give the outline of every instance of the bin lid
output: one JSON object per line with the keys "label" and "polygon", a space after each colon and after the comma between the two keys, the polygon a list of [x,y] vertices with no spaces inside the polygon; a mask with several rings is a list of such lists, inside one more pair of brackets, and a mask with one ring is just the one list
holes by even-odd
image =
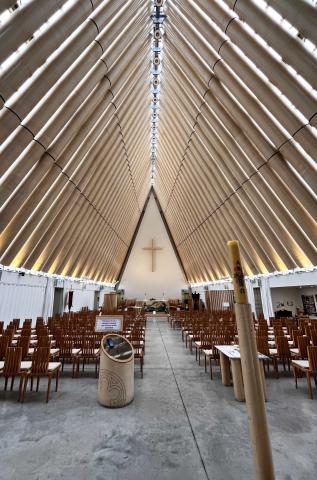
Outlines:
{"label": "bin lid", "polygon": [[124,361],[130,359],[133,355],[133,348],[130,342],[124,337],[120,335],[114,334],[109,334],[102,338],[102,346],[104,350],[108,356],[117,360]]}

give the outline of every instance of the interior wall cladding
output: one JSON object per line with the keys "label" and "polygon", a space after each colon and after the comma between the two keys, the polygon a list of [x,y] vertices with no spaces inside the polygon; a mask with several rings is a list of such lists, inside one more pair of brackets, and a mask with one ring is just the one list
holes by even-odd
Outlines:
{"label": "interior wall cladding", "polygon": [[[5,101],[0,116],[2,150],[0,154],[3,186],[0,196],[2,211],[1,217],[0,260],[3,264],[111,282],[116,279],[148,192],[149,176],[149,146],[145,140],[150,131],[150,103],[149,76],[150,27],[149,2],[140,0],[116,1],[87,0],[65,5],[64,10],[58,10],[65,2],[48,2],[46,8],[38,9],[35,2],[14,11],[5,27],[0,62],[8,56],[46,21],[54,11],[60,14],[26,45],[10,65],[6,65],[0,79],[0,93]],[[11,133],[13,142],[5,143]]]}
{"label": "interior wall cladding", "polygon": [[238,238],[242,247],[245,271],[248,275],[316,265],[316,184],[317,119],[316,98],[316,30],[311,27],[317,20],[316,8],[298,1],[301,15],[293,16],[293,2],[270,2],[295,27],[286,26],[275,10],[274,17],[262,1],[256,2],[248,0],[224,1],[190,0],[186,2],[172,0],[168,2],[164,51],[160,133],[165,138],[158,148],[158,175],[156,189],[165,214],[190,280],[196,282],[225,277],[230,273],[226,244],[229,239]]}
{"label": "interior wall cladding", "polygon": [[[26,318],[30,318],[35,322],[36,318],[42,316],[47,319],[48,315],[52,317],[55,285],[54,287],[54,278],[26,274],[22,275],[16,272],[2,271],[0,282],[0,321],[4,321],[6,325],[14,318],[20,318],[22,322]],[[101,290],[99,286],[90,284],[86,284],[65,280],[58,283],[63,289],[63,303],[64,311],[68,311],[67,306],[67,294],[70,290],[74,291],[72,311],[80,311],[82,307],[94,308],[95,298],[95,292],[98,292],[99,300],[99,305],[103,305],[103,295],[112,289],[104,287]]]}
{"label": "interior wall cladding", "polygon": [[[155,188],[190,282],[196,283],[227,277],[230,273],[226,242],[235,237],[240,241],[245,271],[248,275],[317,265],[317,202],[316,134],[317,116],[316,8],[304,1],[290,2],[239,0],[170,0],[165,2],[164,43],[160,100],[160,119]],[[60,0],[39,9],[33,1],[14,11],[0,32],[2,40],[0,62],[4,62],[23,42],[28,42],[11,63],[5,63],[0,78],[0,138],[1,210],[0,263],[107,281],[116,281],[149,188],[150,166],[150,122],[151,2],[144,0],[89,0],[67,3]],[[51,23],[45,23],[54,12],[58,12]],[[14,2],[2,3],[3,9]],[[293,14],[300,8],[301,15]]]}

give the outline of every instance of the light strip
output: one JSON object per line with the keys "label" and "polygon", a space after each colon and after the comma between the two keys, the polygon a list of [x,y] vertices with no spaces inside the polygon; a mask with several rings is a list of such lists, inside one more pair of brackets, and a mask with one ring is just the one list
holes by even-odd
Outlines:
{"label": "light strip", "polygon": [[[268,273],[249,276],[245,276],[245,279],[252,280],[259,279],[265,277],[267,278],[279,276],[285,276],[295,274],[307,273],[312,272],[317,272],[317,266],[306,268],[296,268],[292,270],[287,270]],[[214,285],[225,284],[233,281],[231,277],[227,277],[225,278],[213,281],[196,283],[190,283],[191,288],[204,287]]]}
{"label": "light strip", "polygon": [[38,271],[25,269],[26,268],[17,268],[10,266],[5,266],[0,264],[0,271],[5,271],[22,274],[44,277],[52,278],[57,280],[75,282],[87,284],[100,286],[105,287],[114,288],[117,282],[113,283],[107,282],[96,282],[90,279],[81,278],[75,277],[64,276],[56,274],[52,274],[47,272]]}

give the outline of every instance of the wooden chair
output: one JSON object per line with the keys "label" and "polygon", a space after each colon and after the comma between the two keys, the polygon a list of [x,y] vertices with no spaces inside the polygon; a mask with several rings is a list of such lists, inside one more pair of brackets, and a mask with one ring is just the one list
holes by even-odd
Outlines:
{"label": "wooden chair", "polygon": [[62,364],[62,372],[64,368],[65,361],[68,361],[72,363],[72,376],[74,379],[75,373],[75,365],[76,367],[76,371],[78,374],[79,366],[79,360],[80,348],[73,348],[73,344],[72,340],[67,339],[63,338],[60,343],[59,359],[61,360]]}
{"label": "wooden chair", "polygon": [[304,336],[298,336],[297,339],[298,348],[296,349],[291,348],[290,351],[292,355],[293,358],[298,359],[307,359],[308,357],[307,349],[310,345],[310,341],[308,337]]}
{"label": "wooden chair", "polygon": [[297,379],[302,374],[306,375],[308,390],[309,398],[313,399],[312,389],[311,385],[311,381],[310,379],[312,375],[317,389],[317,346],[308,346],[307,350],[308,352],[308,360],[293,360],[292,363],[296,389],[298,388]]}
{"label": "wooden chair", "polygon": [[278,378],[279,373],[278,372],[278,361],[281,360],[283,364],[284,372],[286,369],[286,362],[288,366],[289,371],[290,369],[290,362],[292,357],[289,346],[287,338],[284,336],[277,336],[275,340],[277,349],[271,349],[269,350],[270,354],[274,359],[273,363],[275,368],[276,375]]}
{"label": "wooden chair", "polygon": [[211,380],[213,379],[212,368],[212,361],[213,359],[216,363],[219,359],[219,354],[218,350],[214,348],[214,344],[217,344],[218,342],[214,340],[213,339],[213,344],[210,349],[204,349],[203,351],[204,357],[204,361],[205,371],[207,374],[207,359],[208,359],[210,371],[210,376]]}
{"label": "wooden chair", "polygon": [[0,321],[0,335],[2,335],[4,328],[4,322],[2,321]]}
{"label": "wooden chair", "polygon": [[201,336],[199,341],[194,341],[194,346],[196,350],[196,362],[198,358],[198,362],[200,366],[200,363],[201,351],[208,350],[212,349],[212,334],[208,333],[201,333]]}
{"label": "wooden chair", "polygon": [[18,397],[18,401],[20,401],[22,392],[23,380],[23,373],[21,370],[22,351],[22,347],[9,347],[6,352],[6,356],[2,373],[5,379],[4,389],[6,392],[9,378],[11,377],[11,383],[10,390],[13,391],[14,382],[16,377],[20,377],[19,393]]}
{"label": "wooden chair", "polygon": [[40,377],[48,377],[48,384],[46,398],[46,403],[48,403],[50,394],[51,382],[52,378],[56,377],[56,385],[55,390],[57,393],[58,387],[59,375],[62,364],[59,362],[49,362],[50,353],[50,349],[46,347],[40,347],[35,350],[32,359],[32,364],[31,369],[24,374],[24,383],[21,400],[24,403],[25,395],[29,378],[31,379],[31,390],[33,386],[33,378],[37,379],[36,393],[39,389]]}
{"label": "wooden chair", "polygon": [[22,336],[22,335],[18,338],[17,345],[17,346],[22,348],[22,360],[24,360],[28,358],[29,356],[30,338],[30,336]]}
{"label": "wooden chair", "polygon": [[[97,379],[98,373],[98,367],[100,354],[100,350],[97,348],[95,348],[95,338],[93,337],[85,337],[82,343],[82,348],[79,354],[79,358],[78,367],[79,369],[79,363],[82,359],[82,370],[84,373],[85,362],[89,363],[91,359],[92,361],[95,365],[95,374]],[[78,375],[78,370],[77,373]]]}
{"label": "wooden chair", "polygon": [[134,351],[134,358],[140,360],[140,364],[141,378],[143,378],[143,374],[144,356],[144,348],[143,350],[144,343],[139,339],[141,338],[134,338],[136,339],[131,339],[130,341],[133,347]]}
{"label": "wooden chair", "polygon": [[269,359],[268,361],[263,361],[265,366],[266,363],[267,365],[267,370],[269,374],[269,360],[271,360],[275,371],[276,373],[277,368],[275,364],[276,360],[275,356],[270,353],[269,345],[268,343],[268,339],[266,336],[262,337],[257,336],[256,338],[257,348],[258,352],[264,354],[262,355],[266,355]]}

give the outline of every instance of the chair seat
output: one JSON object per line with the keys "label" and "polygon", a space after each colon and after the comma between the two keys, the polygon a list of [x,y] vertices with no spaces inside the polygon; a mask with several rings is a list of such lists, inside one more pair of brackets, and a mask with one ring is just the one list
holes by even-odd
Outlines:
{"label": "chair seat", "polygon": [[209,349],[203,349],[203,353],[207,356],[209,356],[213,355],[213,350]]}
{"label": "chair seat", "polygon": [[31,369],[32,363],[31,361],[22,361],[21,364],[21,370],[27,370]]}
{"label": "chair seat", "polygon": [[270,356],[271,355],[277,355],[277,349],[269,349]]}
{"label": "chair seat", "polygon": [[59,353],[60,349],[58,348],[51,348],[50,351],[50,355],[55,355]]}
{"label": "chair seat", "polygon": [[293,354],[298,355],[299,353],[299,348],[293,348],[289,350],[291,351],[290,352]]}
{"label": "chair seat", "polygon": [[49,362],[48,369],[49,372],[55,371],[56,370],[60,368],[61,368],[62,365],[61,362]]}
{"label": "chair seat", "polygon": [[79,348],[73,348],[72,351],[72,355],[78,355],[80,353],[81,349]]}
{"label": "chair seat", "polygon": [[193,343],[197,346],[201,346],[202,342],[200,341],[196,341]]}
{"label": "chair seat", "polygon": [[309,369],[309,361],[307,360],[293,360],[292,363],[294,365],[304,369]]}

